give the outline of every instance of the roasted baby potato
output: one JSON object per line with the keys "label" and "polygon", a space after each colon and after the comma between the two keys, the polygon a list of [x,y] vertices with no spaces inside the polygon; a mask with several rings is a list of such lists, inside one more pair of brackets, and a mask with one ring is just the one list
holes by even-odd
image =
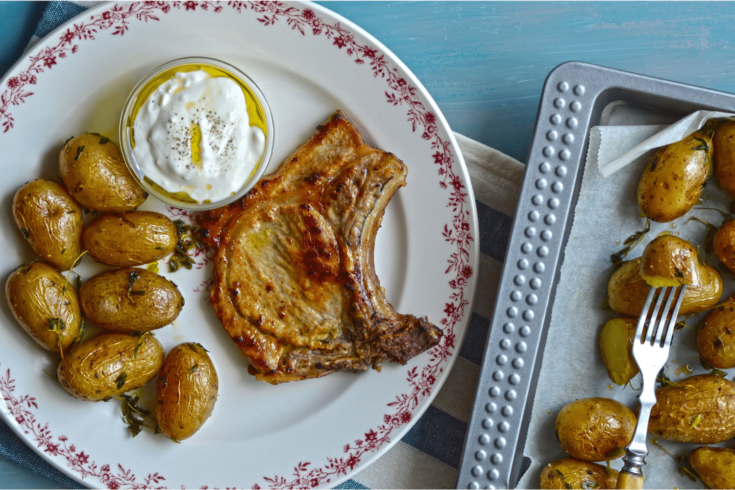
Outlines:
{"label": "roasted baby potato", "polygon": [[646,299],[650,287],[641,277],[639,272],[641,261],[640,257],[625,263],[613,273],[608,283],[608,302],[611,309],[623,315],[634,317],[639,316]]}
{"label": "roasted baby potato", "polygon": [[636,422],[636,417],[629,408],[614,400],[606,398],[588,398],[574,401],[563,407],[557,416],[555,424],[555,433],[562,447],[570,456],[587,461],[602,461],[616,459],[623,456],[625,448],[632,438],[635,430]]}
{"label": "roasted baby potato", "polygon": [[17,191],[13,200],[12,209],[15,222],[35,253],[45,261],[63,271],[69,269],[81,252],[82,216],[82,209],[61,184],[45,179],[39,179],[26,184]]}
{"label": "roasted baby potato", "polygon": [[735,435],[735,385],[729,380],[708,374],[690,377],[678,382],[676,386],[667,386],[656,390],[657,403],[652,410],[649,423],[649,432],[667,440],[703,444],[714,444],[729,439]]}
{"label": "roasted baby potato", "polygon": [[715,447],[699,447],[690,454],[690,462],[692,467],[698,474],[706,487],[712,489],[728,489],[735,488],[735,449]]}
{"label": "roasted baby potato", "polygon": [[735,367],[735,295],[732,295],[719,307],[710,312],[698,330],[697,339],[697,347],[701,360],[713,367],[723,369],[729,369]]}
{"label": "roasted baby potato", "polygon": [[731,198],[735,199],[735,120],[721,125],[717,129],[714,136],[714,173],[722,188]]}
{"label": "roasted baby potato", "polygon": [[[727,266],[731,271],[735,272],[735,220],[730,219],[724,222],[715,235],[713,242],[713,249],[719,260]],[[735,180],[733,183],[735,187]]]}
{"label": "roasted baby potato", "polygon": [[173,252],[176,246],[178,238],[176,227],[170,219],[160,213],[144,211],[135,211],[116,215],[101,215],[86,226],[82,235],[82,242],[84,247],[94,259],[101,263],[112,266],[125,267],[144,264],[158,260]]}
{"label": "roasted baby potato", "polygon": [[698,251],[687,241],[672,235],[660,235],[647,244],[641,258],[640,275],[648,284],[654,287],[674,287],[685,284],[689,287],[700,287],[707,278],[705,266],[699,259]]}
{"label": "roasted baby potato", "polygon": [[149,333],[136,336],[119,333],[112,333],[99,336],[83,342],[70,351],[61,361],[57,370],[57,377],[62,387],[74,397],[88,401],[99,401],[115,396],[142,386],[152,379],[161,369],[165,355],[162,344]]}
{"label": "roasted baby potato", "polygon": [[564,458],[548,464],[542,471],[539,477],[539,489],[615,489],[617,483],[618,471],[593,463],[572,458]]}
{"label": "roasted baby potato", "polygon": [[55,269],[39,261],[20,267],[11,274],[6,282],[5,297],[14,316],[23,329],[39,344],[46,349],[58,353],[61,348],[64,353],[83,334],[83,321],[76,292],[70,284],[64,291],[65,278]]}
{"label": "roasted baby potato", "polygon": [[183,343],[173,348],[169,353],[157,380],[157,393],[156,418],[162,432],[178,442],[190,437],[199,430],[212,413],[217,398],[218,388],[218,378],[214,366],[204,348],[195,343]]}
{"label": "roasted baby potato", "polygon": [[87,319],[98,326],[113,330],[129,332],[143,332],[160,328],[173,322],[178,316],[184,304],[184,300],[179,290],[172,282],[161,276],[140,268],[124,268],[101,273],[84,282],[80,291],[80,303]]}
{"label": "roasted baby potato", "polygon": [[603,360],[610,378],[614,382],[619,385],[624,385],[640,371],[633,357],[632,352],[633,341],[637,325],[637,320],[632,318],[617,318],[607,322],[600,333],[599,344]]}
{"label": "roasted baby potato", "polygon": [[72,196],[84,206],[93,210],[106,213],[130,211],[138,207],[145,201],[147,194],[130,173],[116,144],[105,137],[96,134],[84,133],[64,143],[59,155],[59,163],[61,178]]}
{"label": "roasted baby potato", "polygon": [[[612,310],[626,316],[635,317],[640,315],[650,287],[643,279],[639,273],[641,266],[642,258],[637,258],[626,263],[613,274],[608,284],[608,302]],[[716,305],[722,294],[723,283],[720,274],[712,267],[705,265],[703,270],[700,270],[700,278],[704,279],[700,287],[688,286],[683,299],[680,310],[680,315],[686,315],[707,310]]]}
{"label": "roasted baby potato", "polygon": [[638,205],[646,216],[655,222],[669,222],[686,214],[699,200],[705,183],[712,174],[712,143],[713,131],[702,128],[680,141],[661,148],[655,153],[642,174],[637,191]]}

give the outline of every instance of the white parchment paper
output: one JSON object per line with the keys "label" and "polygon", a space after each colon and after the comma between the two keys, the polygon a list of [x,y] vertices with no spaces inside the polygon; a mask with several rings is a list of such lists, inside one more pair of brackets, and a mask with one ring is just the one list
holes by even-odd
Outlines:
{"label": "white parchment paper", "polygon": [[[608,280],[614,271],[609,256],[620,249],[625,238],[642,229],[646,220],[640,217],[635,194],[639,179],[653,151],[644,152],[623,169],[605,178],[598,169],[597,156],[609,159],[611,154],[625,152],[657,130],[650,128],[603,127],[591,141],[570,237],[565,250],[537,387],[524,452],[533,462],[518,484],[518,488],[537,488],[540,471],[548,463],[567,456],[554,436],[554,424],[558,412],[566,404],[579,398],[600,397],[613,398],[635,410],[637,406],[637,392],[616,385],[608,378],[598,347],[599,334],[603,326],[614,315],[603,310]],[[696,208],[671,224],[652,223],[651,230],[627,258],[639,257],[647,243],[663,231],[673,232],[697,245],[702,245],[706,234],[705,226],[697,222],[684,223],[694,215],[717,226],[724,220],[719,213]],[[661,450],[649,444],[649,454],[644,472],[646,488],[702,488],[702,484],[680,476],[675,461]],[[682,328],[676,332],[668,364],[668,376],[675,381],[688,376],[680,366],[689,366],[695,375],[705,373],[698,360],[696,348],[696,331]],[[728,210],[730,200],[712,177],[703,192],[704,206]],[[694,449],[697,445],[659,441],[675,455]],[[722,274],[725,285],[723,298],[735,291],[735,281],[730,274]],[[630,126],[639,126],[640,117],[632,110],[628,118]],[[631,383],[639,389],[641,381],[638,374]],[[713,255],[707,262],[717,268],[717,258]],[[623,466],[620,458],[611,465],[618,470]],[[699,319],[691,319],[688,323],[695,326]]]}
{"label": "white parchment paper", "polygon": [[[659,131],[655,131],[640,141],[638,135],[643,133],[635,132],[633,128],[622,126],[630,133],[635,135],[635,143],[627,147],[625,152],[611,159],[609,154],[598,160],[599,169],[603,176],[607,177],[633,162],[653,149],[679,141],[703,126],[709,120],[715,118],[734,118],[735,114],[713,111],[697,111]],[[614,136],[621,136],[618,130]],[[635,118],[639,115],[630,114]],[[614,128],[619,130],[622,128]]]}

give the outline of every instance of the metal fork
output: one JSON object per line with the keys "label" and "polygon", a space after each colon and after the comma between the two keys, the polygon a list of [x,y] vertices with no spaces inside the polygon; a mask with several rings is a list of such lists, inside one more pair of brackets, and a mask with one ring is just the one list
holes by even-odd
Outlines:
{"label": "metal fork", "polygon": [[[626,448],[623,468],[620,472],[617,483],[617,489],[642,489],[644,480],[642,469],[647,454],[646,437],[651,410],[656,403],[655,386],[657,375],[667,361],[678,314],[686,289],[686,284],[678,287],[651,288],[648,295],[638,322],[633,344],[633,355],[642,376],[642,389],[639,397],[640,409],[633,439]],[[661,307],[666,298],[666,302],[663,311]],[[650,308],[656,296],[655,306]]]}

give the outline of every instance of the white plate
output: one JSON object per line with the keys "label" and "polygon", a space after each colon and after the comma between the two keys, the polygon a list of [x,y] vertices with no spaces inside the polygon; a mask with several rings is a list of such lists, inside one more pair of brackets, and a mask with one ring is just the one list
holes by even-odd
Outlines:
{"label": "white plate", "polygon": [[[0,213],[0,267],[3,277],[33,256],[11,219],[11,199],[25,181],[56,174],[58,149],[69,136],[88,130],[115,138],[117,121],[126,97],[137,80],[157,65],[183,56],[209,56],[232,63],[250,75],[264,92],[274,112],[276,143],[270,171],[336,109],[342,109],[375,145],[397,154],[409,167],[408,186],[398,191],[389,205],[376,243],[376,268],[395,310],[427,317],[445,330],[441,344],[403,366],[385,363],[382,372],[340,373],[316,380],[273,386],[258,382],[246,372],[246,363],[207,304],[206,284],[212,265],[200,254],[197,268],[167,275],[179,285],[187,304],[176,324],[155,332],[167,350],[183,341],[198,341],[209,349],[220,377],[220,395],[212,417],[195,436],[180,445],[146,431],[133,440],[121,419],[119,402],[87,403],[69,397],[42,369],[53,372],[57,359],[40,348],[18,326],[3,301],[0,323],[0,410],[5,420],[28,445],[66,474],[87,485],[103,487],[333,487],[373,461],[402,437],[428,406],[446,378],[468,324],[478,269],[477,217],[466,168],[444,118],[424,88],[396,57],[360,28],[317,5],[246,2],[192,2],[174,3],[103,5],[89,10],[52,33],[15,65],[2,82],[0,105],[2,176],[0,191],[4,212]],[[85,258],[79,270],[84,279],[105,268]],[[143,206],[175,216],[182,213],[149,199]]]}

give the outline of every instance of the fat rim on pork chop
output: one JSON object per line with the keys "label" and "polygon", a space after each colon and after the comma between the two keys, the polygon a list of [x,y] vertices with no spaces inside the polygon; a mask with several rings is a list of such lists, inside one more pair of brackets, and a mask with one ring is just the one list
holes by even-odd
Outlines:
{"label": "fat rim on pork chop", "polygon": [[442,331],[426,319],[396,312],[387,300],[376,274],[373,257],[376,237],[386,206],[397,189],[406,184],[407,167],[392,154],[369,146],[339,110],[305,143],[283,162],[275,173],[262,179],[244,198],[226,207],[206,212],[197,217],[206,241],[217,248],[211,298],[216,313],[227,332],[250,362],[249,370],[257,379],[274,384],[324,376],[339,371],[365,371],[371,366],[378,368],[384,359],[402,364],[439,343]]}

